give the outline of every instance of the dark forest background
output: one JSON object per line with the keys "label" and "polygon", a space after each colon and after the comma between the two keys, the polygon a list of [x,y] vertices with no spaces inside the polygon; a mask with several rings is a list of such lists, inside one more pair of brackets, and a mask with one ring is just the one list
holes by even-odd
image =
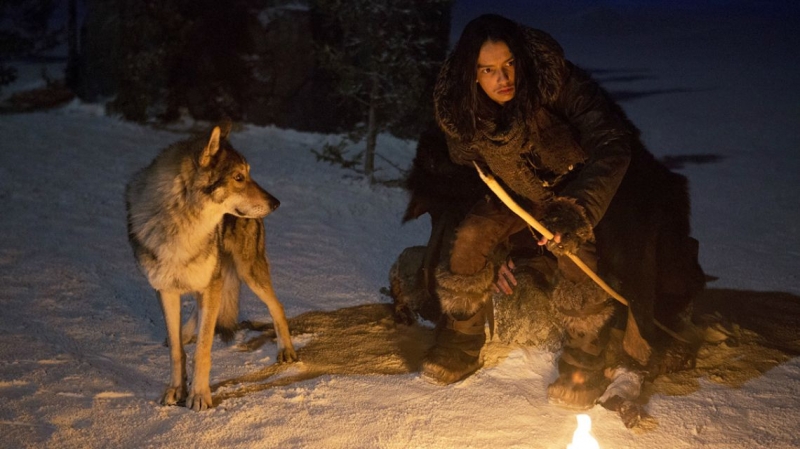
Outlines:
{"label": "dark forest background", "polygon": [[17,79],[13,60],[66,58],[64,75],[43,73],[47,88],[16,94],[0,105],[2,112],[17,112],[55,106],[76,97],[85,102],[104,104],[108,113],[138,123],[163,124],[186,121],[215,121],[225,118],[244,123],[343,135],[340,141],[312,150],[319,160],[337,164],[367,176],[373,183],[378,134],[387,132],[404,139],[416,139],[433,117],[431,96],[436,75],[448,49],[452,0],[0,0],[0,89]]}
{"label": "dark forest background", "polygon": [[[309,0],[305,2],[277,0],[1,0],[0,61],[37,57],[61,46],[68,59],[64,80],[67,88],[84,102],[103,102],[110,112],[132,121],[169,123],[184,117],[212,121],[225,117],[248,123],[322,132],[356,132],[360,138],[372,133],[387,131],[404,138],[416,137],[432,113],[431,96],[434,79],[447,50],[452,0]],[[0,63],[0,86],[15,79],[12,65]]]}

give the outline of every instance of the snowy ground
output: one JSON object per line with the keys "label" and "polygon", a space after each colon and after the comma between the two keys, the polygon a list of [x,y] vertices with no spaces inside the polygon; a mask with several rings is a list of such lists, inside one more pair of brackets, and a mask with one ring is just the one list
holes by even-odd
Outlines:
{"label": "snowy ground", "polygon": [[[400,226],[407,195],[399,189],[376,187],[316,160],[311,152],[331,136],[249,126],[233,135],[233,144],[250,159],[254,178],[283,202],[281,208],[265,220],[276,291],[297,326],[295,341],[306,361],[287,369],[273,367],[276,346],[270,342],[241,350],[258,332],[241,333],[235,346],[214,345],[211,381],[220,405],[204,413],[156,404],[169,372],[163,320],[153,293],[136,268],[126,238],[122,191],[129,176],[182,134],[134,125],[104,116],[100,107],[75,103],[49,112],[0,116],[0,307],[0,447],[102,448],[107,447],[317,447],[321,448],[478,447],[564,448],[576,426],[573,412],[546,404],[545,387],[555,376],[554,355],[525,347],[497,353],[490,366],[462,383],[446,387],[430,385],[413,372],[408,374],[392,352],[379,354],[381,341],[405,344],[403,351],[423,350],[430,333],[426,328],[399,329],[375,312],[389,299],[381,295],[390,265],[404,247],[425,243],[429,224],[424,220]],[[551,32],[562,43],[569,58],[592,71],[618,97],[653,152],[660,156],[718,155],[716,163],[689,164],[679,171],[691,179],[694,235],[701,241],[701,261],[707,273],[718,278],[709,288],[754,301],[800,301],[800,249],[796,189],[800,183],[800,132],[800,75],[798,9],[775,2],[759,2],[759,9],[720,0],[702,8],[680,3],[670,9],[615,0],[601,7],[580,3],[524,9],[501,1],[491,9]],[[774,356],[769,369],[733,386],[712,376],[692,379],[697,384],[676,394],[653,393],[646,410],[659,422],[652,432],[635,433],[625,429],[617,415],[598,407],[589,411],[601,448],[800,447],[795,427],[800,418],[800,358]],[[415,144],[383,136],[380,150],[402,166],[410,162]],[[243,301],[242,318],[269,322],[266,308],[247,291]],[[468,0],[456,5],[454,33],[479,12]],[[31,87],[28,75],[2,94]],[[40,68],[27,66],[34,79]],[[786,338],[797,344],[797,332]]]}

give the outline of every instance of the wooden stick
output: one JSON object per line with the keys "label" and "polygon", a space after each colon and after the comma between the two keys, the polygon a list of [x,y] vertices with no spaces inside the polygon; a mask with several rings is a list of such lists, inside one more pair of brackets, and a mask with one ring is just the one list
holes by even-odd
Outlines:
{"label": "wooden stick", "polygon": [[[531,226],[544,237],[549,240],[553,239],[554,235],[532,216],[512,199],[501,185],[496,181],[492,175],[485,174],[475,162],[474,164],[480,177],[502,202]],[[570,253],[565,254],[585,273],[606,292],[615,299],[627,306],[629,305],[628,301],[609,286],[577,256]]]}
{"label": "wooden stick", "polygon": [[[640,335],[627,300],[613,289],[577,256],[570,253],[565,253],[571,260],[600,287],[613,298],[629,308],[628,327],[626,334],[627,346],[636,346],[625,349],[630,349],[629,354],[645,365],[651,350],[645,339]],[[504,204],[544,237],[550,241],[555,235],[546,228],[513,200],[492,175],[484,173],[478,164],[473,162],[481,179]],[[654,320],[654,324],[671,336],[685,343],[689,342],[656,320]]]}

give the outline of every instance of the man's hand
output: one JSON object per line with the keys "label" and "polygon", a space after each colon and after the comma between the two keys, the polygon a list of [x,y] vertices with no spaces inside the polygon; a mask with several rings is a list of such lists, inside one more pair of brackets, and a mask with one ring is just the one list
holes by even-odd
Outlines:
{"label": "man's hand", "polygon": [[494,285],[495,292],[501,292],[507,295],[513,294],[513,286],[517,286],[517,282],[513,274],[513,271],[515,267],[513,260],[509,259],[503,264],[502,264],[498,270],[497,280]]}
{"label": "man's hand", "polygon": [[[547,229],[554,234],[554,238],[546,245],[548,250],[556,256],[561,256],[569,253],[575,254],[584,243],[594,241],[593,227],[588,218],[585,209],[577,203],[575,199],[567,197],[555,197],[546,204],[541,219],[541,224]],[[560,240],[556,237],[560,232]]]}
{"label": "man's hand", "polygon": [[552,245],[557,245],[562,242],[561,241],[561,234],[557,232],[553,235],[553,239],[549,240],[543,236],[541,239],[536,242],[540,246],[544,246],[546,245],[549,250]]}

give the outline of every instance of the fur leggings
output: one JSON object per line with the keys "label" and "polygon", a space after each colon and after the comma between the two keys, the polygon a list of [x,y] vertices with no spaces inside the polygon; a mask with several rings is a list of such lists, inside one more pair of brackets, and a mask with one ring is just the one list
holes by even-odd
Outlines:
{"label": "fur leggings", "polygon": [[436,272],[437,290],[443,312],[459,319],[470,317],[483,307],[490,297],[495,276],[495,268],[490,258],[496,247],[511,235],[526,228],[526,223],[494,198],[486,197],[476,203],[457,228],[448,263],[440,265]]}
{"label": "fur leggings", "polygon": [[[495,279],[495,268],[490,259],[497,246],[528,226],[524,221],[493,197],[487,197],[474,205],[464,220],[458,226],[450,255],[448,266],[440,266],[437,272],[437,290],[443,312],[460,319],[468,318],[482,308],[491,295],[491,286]],[[559,277],[550,294],[565,326],[566,338],[563,359],[568,364],[592,370],[602,363],[603,351],[607,342],[607,324],[614,310],[606,294],[587,277],[567,256],[558,258]],[[584,244],[577,254],[592,270],[597,270],[597,257],[594,244]]]}

